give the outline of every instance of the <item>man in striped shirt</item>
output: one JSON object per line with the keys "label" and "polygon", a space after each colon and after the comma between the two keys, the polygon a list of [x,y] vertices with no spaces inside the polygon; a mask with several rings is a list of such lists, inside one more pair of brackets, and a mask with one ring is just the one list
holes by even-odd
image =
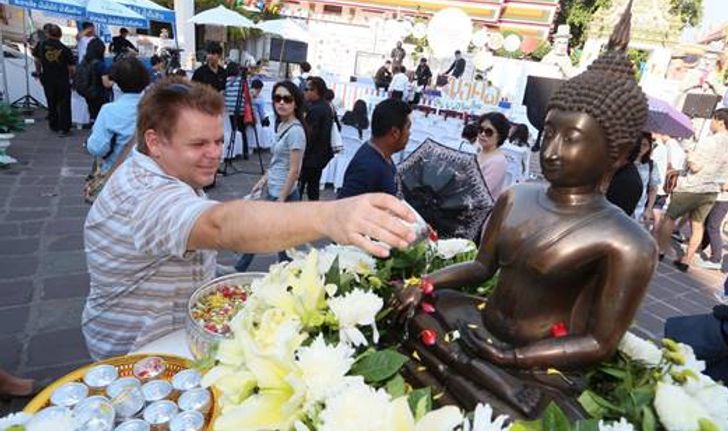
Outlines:
{"label": "man in striped shirt", "polygon": [[216,250],[263,253],[279,250],[327,237],[337,242],[357,245],[376,255],[386,256],[389,250],[372,238],[395,247],[405,247],[415,236],[401,220],[413,221],[413,214],[398,199],[385,195],[366,195],[355,198],[328,202],[283,203],[239,201],[219,203],[207,199],[201,189],[214,181],[223,145],[222,119],[224,104],[222,96],[209,86],[170,78],[159,83],[148,91],[140,103],[137,126],[137,145],[128,159],[111,177],[89,212],[84,228],[85,246],[91,287],[83,314],[83,330],[89,351],[95,359],[125,354],[183,325],[188,298],[196,288],[214,277]]}

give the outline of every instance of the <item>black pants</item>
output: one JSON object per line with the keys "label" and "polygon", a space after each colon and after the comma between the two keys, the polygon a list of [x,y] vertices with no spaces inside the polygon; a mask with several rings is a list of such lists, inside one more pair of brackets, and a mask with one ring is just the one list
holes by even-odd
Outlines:
{"label": "black pants", "polygon": [[320,180],[323,168],[303,167],[299,179],[299,189],[301,198],[302,200],[305,191],[310,201],[318,201],[320,196]]}
{"label": "black pants", "polygon": [[[247,160],[249,157],[249,147],[248,138],[246,132],[246,127],[244,123],[243,124],[243,119],[242,115],[237,115],[237,121],[236,130],[240,132],[242,137],[243,154],[243,158]],[[236,115],[229,115],[231,127],[235,126],[236,122]]]}
{"label": "black pants", "polygon": [[716,263],[722,263],[722,253],[723,245],[721,228],[724,219],[728,213],[728,202],[716,202],[708,216],[705,222],[705,226],[704,235],[701,243],[700,250],[705,250],[710,244],[711,250],[711,254],[710,261]]}
{"label": "black pants", "polygon": [[91,120],[95,120],[97,117],[100,110],[104,103],[106,103],[106,98],[103,96],[99,97],[90,97],[86,98],[86,102],[87,102],[89,113]]}
{"label": "black pants", "polygon": [[67,80],[58,82],[48,81],[43,81],[43,87],[48,107],[49,128],[53,131],[57,131],[68,132],[71,128],[71,88]]}

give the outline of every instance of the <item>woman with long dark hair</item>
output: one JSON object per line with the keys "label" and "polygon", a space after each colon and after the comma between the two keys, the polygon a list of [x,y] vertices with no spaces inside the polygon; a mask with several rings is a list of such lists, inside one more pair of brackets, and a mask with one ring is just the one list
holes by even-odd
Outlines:
{"label": "woman with long dark hair", "polygon": [[98,38],[94,38],[88,44],[83,62],[89,64],[91,68],[90,93],[85,97],[88,107],[90,118],[95,120],[101,108],[108,100],[107,93],[107,89],[104,83],[104,77],[107,73],[104,58],[106,47],[102,40]]}
{"label": "woman with long dark hair", "polygon": [[366,102],[360,99],[356,100],[351,111],[346,111],[342,118],[342,123],[356,128],[359,134],[359,138],[363,140],[363,131],[369,128],[368,111]]}
{"label": "woman with long dark hair", "polygon": [[[297,86],[290,81],[280,81],[273,87],[272,94],[275,116],[275,138],[271,150],[272,155],[268,171],[253,188],[253,194],[260,192],[265,200],[282,202],[291,201],[297,201],[301,199],[297,185],[300,174],[303,156],[307,141],[306,125],[304,117],[304,101],[303,94]],[[235,266],[236,270],[245,272],[253,259],[254,254],[244,254]],[[279,261],[289,260],[286,253],[282,251],[278,253]]]}
{"label": "woman with long dark hair", "polygon": [[654,222],[654,213],[653,211],[657,195],[657,190],[661,182],[661,174],[658,167],[651,158],[654,142],[651,134],[646,132],[639,137],[639,148],[637,157],[635,164],[642,180],[643,188],[642,194],[635,210],[635,218],[639,221],[643,222],[649,228]]}

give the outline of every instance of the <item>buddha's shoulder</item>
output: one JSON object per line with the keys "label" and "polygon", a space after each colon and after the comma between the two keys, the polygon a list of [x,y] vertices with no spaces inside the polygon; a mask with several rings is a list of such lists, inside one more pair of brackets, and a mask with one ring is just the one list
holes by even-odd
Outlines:
{"label": "buddha's shoulder", "polygon": [[599,224],[599,229],[602,229],[605,238],[620,248],[628,248],[641,253],[653,254],[657,257],[657,245],[652,235],[634,219],[625,214],[621,209],[613,206],[614,210]]}

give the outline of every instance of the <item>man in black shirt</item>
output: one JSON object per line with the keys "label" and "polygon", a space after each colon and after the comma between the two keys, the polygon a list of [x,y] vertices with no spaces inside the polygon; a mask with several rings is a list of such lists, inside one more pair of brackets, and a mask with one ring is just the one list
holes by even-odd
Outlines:
{"label": "man in black shirt", "polygon": [[207,84],[219,91],[223,91],[225,87],[227,75],[225,70],[220,63],[222,56],[222,48],[218,43],[212,42],[207,46],[207,62],[196,70],[191,80]]}
{"label": "man in black shirt", "polygon": [[310,201],[319,200],[319,185],[322,172],[324,168],[333,157],[333,151],[331,147],[331,130],[333,122],[333,115],[331,107],[323,98],[327,88],[324,80],[319,77],[310,77],[307,81],[304,96],[308,106],[306,117],[308,136],[299,183],[301,197],[306,192]]}
{"label": "man in black shirt", "polygon": [[460,49],[455,52],[455,59],[448,70],[445,73],[445,75],[450,74],[452,71],[452,76],[457,79],[461,77],[465,70],[466,62],[464,58],[462,58]]}
{"label": "man in black shirt", "polygon": [[48,107],[49,126],[52,131],[58,132],[60,136],[69,136],[71,127],[71,93],[70,78],[73,74],[74,66],[73,52],[61,42],[62,32],[60,27],[54,24],[47,27],[47,39],[37,45],[33,52],[35,60],[36,71],[35,76],[39,78],[44,89]]}
{"label": "man in black shirt", "polygon": [[112,38],[112,41],[110,45],[109,50],[114,56],[114,60],[118,59],[118,57],[131,51],[138,53],[138,49],[127,39],[129,33],[128,29],[122,27],[119,32],[119,35]]}
{"label": "man in black shirt", "polygon": [[611,203],[622,209],[628,216],[632,217],[642,194],[644,190],[644,186],[638,170],[634,163],[639,153],[640,146],[637,145],[636,150],[632,152],[625,164],[620,167],[615,173],[609,185],[606,195],[607,200]]}

